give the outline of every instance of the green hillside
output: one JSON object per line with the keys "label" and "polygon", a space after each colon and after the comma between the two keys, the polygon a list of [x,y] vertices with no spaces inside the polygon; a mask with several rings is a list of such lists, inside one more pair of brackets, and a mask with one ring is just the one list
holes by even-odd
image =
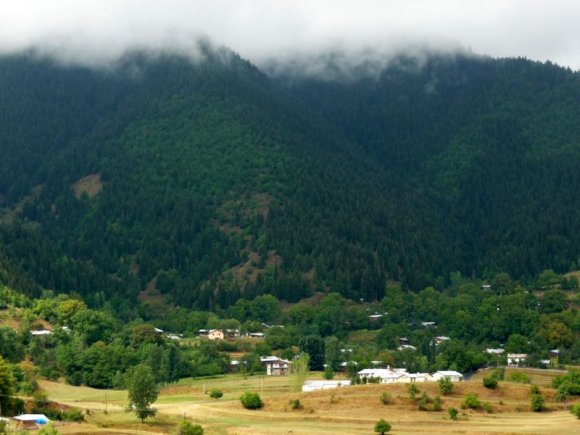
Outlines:
{"label": "green hillside", "polygon": [[0,58],[0,280],[35,296],[46,288],[82,294],[93,307],[112,300],[117,309],[161,295],[179,305],[213,309],[266,292],[292,302],[318,291],[335,290],[350,298],[382,299],[387,281],[399,281],[410,290],[446,284],[452,271],[484,277],[504,271],[524,280],[549,267],[563,273],[579,259],[580,231],[580,75],[556,66],[517,60],[433,56],[421,67],[405,58],[385,69],[378,78],[363,75],[343,82],[306,77],[270,77],[231,52],[204,47],[205,59],[194,62],[171,55],[129,54],[113,67],[99,69],[65,66],[30,55]]}

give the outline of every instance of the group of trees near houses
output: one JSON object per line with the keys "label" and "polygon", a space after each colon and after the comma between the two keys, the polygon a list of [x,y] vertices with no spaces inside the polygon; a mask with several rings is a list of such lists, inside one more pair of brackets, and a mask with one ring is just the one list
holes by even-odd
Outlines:
{"label": "group of trees near houses", "polygon": [[[105,388],[125,388],[133,367],[147,365],[157,384],[168,384],[185,377],[211,376],[228,372],[231,352],[241,355],[237,369],[250,373],[264,371],[259,357],[273,354],[291,360],[300,354],[306,354],[310,370],[325,370],[325,377],[346,368],[350,375],[379,361],[383,365],[403,367],[413,373],[449,369],[464,372],[486,365],[505,365],[505,356],[488,355],[483,350],[503,346],[506,353],[528,353],[527,365],[536,366],[540,360],[550,358],[550,350],[559,349],[558,364],[578,364],[580,360],[577,292],[561,288],[578,286],[576,281],[545,270],[529,288],[501,273],[491,281],[491,288],[482,289],[482,282],[453,275],[452,285],[439,292],[430,287],[414,292],[390,285],[383,300],[372,303],[348,300],[338,293],[329,293],[288,305],[271,295],[264,295],[251,299],[240,299],[231,307],[213,312],[194,310],[168,305],[154,317],[118,318],[112,310],[91,309],[76,295],[56,295],[48,291],[42,298],[29,298],[6,287],[0,287],[0,314],[11,326],[0,326],[0,355],[7,361],[16,389],[31,395],[39,377],[54,379],[64,378],[69,384]],[[213,328],[265,333],[263,339],[236,338],[217,342],[197,338],[199,330]],[[32,336],[31,331],[50,327],[50,335]],[[184,334],[181,340],[169,337],[162,330]],[[402,338],[415,348],[401,349]],[[438,336],[447,336],[448,340],[438,341]]]}
{"label": "group of trees near houses", "polygon": [[[44,289],[79,293],[91,308],[112,308],[119,317],[131,318],[160,307],[137,307],[145,287],[174,305],[213,311],[265,293],[293,303],[320,291],[334,291],[351,300],[380,301],[387,295],[387,282],[399,282],[405,290],[418,291],[432,285],[439,292],[449,286],[451,273],[459,270],[464,276],[492,277],[501,270],[526,281],[547,268],[562,273],[578,266],[580,239],[580,139],[579,74],[548,63],[466,56],[425,55],[422,60],[402,56],[377,73],[363,69],[347,79],[322,77],[267,75],[233,53],[205,45],[203,59],[197,62],[167,54],[132,53],[107,70],[60,64],[31,54],[0,57],[0,280],[37,298]],[[92,186],[78,184],[90,174]]]}

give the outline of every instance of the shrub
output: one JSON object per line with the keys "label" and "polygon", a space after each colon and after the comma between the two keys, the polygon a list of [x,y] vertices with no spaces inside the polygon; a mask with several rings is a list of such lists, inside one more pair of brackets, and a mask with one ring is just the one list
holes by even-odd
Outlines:
{"label": "shrub", "polygon": [[454,385],[450,379],[448,378],[450,377],[445,377],[439,380],[439,389],[441,393],[441,394],[446,395],[450,394],[453,391]]}
{"label": "shrub", "polygon": [[483,408],[486,413],[491,413],[493,412],[493,408],[491,404],[487,402],[482,403],[482,405]]}
{"label": "shrub", "polygon": [[70,409],[72,410],[64,411],[62,414],[62,420],[65,421],[80,422],[84,421],[84,416],[81,410],[77,409]]}
{"label": "shrub", "polygon": [[209,394],[210,398],[215,399],[220,399],[222,396],[223,398],[223,393],[221,390],[217,389],[212,389]]}
{"label": "shrub", "polygon": [[420,391],[416,385],[414,384],[410,384],[407,389],[407,391],[411,400],[416,400],[416,397],[417,395]]}
{"label": "shrub", "polygon": [[303,409],[303,405],[301,403],[299,399],[294,399],[289,401],[290,404],[292,409],[295,410],[299,410]]}
{"label": "shrub", "polygon": [[564,384],[566,384],[568,390],[571,395],[580,395],[580,370],[571,370],[566,375],[555,377],[552,382],[552,387],[558,389]]}
{"label": "shrub", "polygon": [[448,409],[448,413],[451,420],[457,420],[458,412],[457,408],[453,408],[453,407]]}
{"label": "shrub", "polygon": [[566,402],[570,397],[570,392],[568,388],[568,384],[565,383],[560,385],[555,396],[555,400],[559,402]]}
{"label": "shrub", "polygon": [[442,401],[440,397],[438,396],[437,395],[434,399],[433,404],[433,411],[437,411],[438,412],[442,410]]}
{"label": "shrub", "polygon": [[576,416],[576,417],[580,419],[580,403],[579,403],[571,406],[570,410],[572,414]]}
{"label": "shrub", "polygon": [[190,422],[186,420],[184,420],[179,424],[177,432],[177,435],[203,435],[204,433],[204,429],[199,425],[194,425]]}
{"label": "shrub", "polygon": [[432,401],[428,395],[424,392],[419,400],[418,405],[418,409],[424,411],[428,409],[427,405],[432,402]]}
{"label": "shrub", "polygon": [[45,425],[39,430],[38,435],[58,435],[59,433],[52,422],[49,422],[49,423]]}
{"label": "shrub", "polygon": [[467,393],[469,394],[465,395],[464,400],[462,403],[462,408],[476,409],[480,409],[481,407],[481,403],[477,395],[473,393]]}
{"label": "shrub", "polygon": [[323,377],[328,380],[334,379],[335,373],[331,365],[329,364],[328,364],[325,369],[323,373]]}
{"label": "shrub", "polygon": [[391,397],[389,393],[385,392],[383,392],[380,397],[380,401],[385,405],[389,404],[391,399]]}
{"label": "shrub", "polygon": [[253,392],[246,392],[240,397],[240,401],[245,408],[252,410],[259,409],[263,406],[263,402],[258,394]]}
{"label": "shrub", "polygon": [[391,430],[391,425],[383,419],[380,419],[375,425],[374,430],[377,433],[381,433],[379,434],[383,435]]}
{"label": "shrub", "polygon": [[497,388],[498,382],[496,378],[492,376],[484,378],[483,379],[483,386],[489,389],[493,389]]}
{"label": "shrub", "polygon": [[505,368],[501,367],[496,369],[492,372],[491,377],[492,377],[499,381],[503,381],[505,376]]}
{"label": "shrub", "polygon": [[530,383],[531,381],[530,377],[526,374],[521,372],[513,372],[515,373],[511,373],[508,377],[508,381],[522,383]]}
{"label": "shrub", "polygon": [[534,412],[541,412],[544,408],[544,404],[545,400],[539,389],[536,385],[532,385],[531,390],[531,407]]}

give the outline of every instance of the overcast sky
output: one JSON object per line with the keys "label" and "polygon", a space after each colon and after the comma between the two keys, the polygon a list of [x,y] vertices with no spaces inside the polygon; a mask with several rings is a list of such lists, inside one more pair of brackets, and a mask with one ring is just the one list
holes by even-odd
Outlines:
{"label": "overcast sky", "polygon": [[206,36],[218,43],[226,45],[252,61],[259,64],[271,57],[291,57],[297,53],[309,54],[322,50],[339,47],[348,51],[369,47],[387,52],[424,44],[446,49],[460,46],[479,54],[487,54],[495,57],[522,56],[537,60],[549,60],[580,70],[580,0],[256,0],[0,0],[0,53],[13,52],[32,47],[38,47],[71,60],[107,59],[118,55],[130,47],[176,48],[188,51],[196,37]]}

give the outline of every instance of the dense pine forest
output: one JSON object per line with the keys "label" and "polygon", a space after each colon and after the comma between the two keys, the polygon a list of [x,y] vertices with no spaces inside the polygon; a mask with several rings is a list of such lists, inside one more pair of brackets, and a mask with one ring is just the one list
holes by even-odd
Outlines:
{"label": "dense pine forest", "polygon": [[33,54],[4,56],[0,64],[0,282],[37,298],[47,289],[81,296],[91,308],[111,307],[121,318],[137,317],[137,301],[154,310],[156,301],[189,308],[220,310],[265,293],[292,303],[320,292],[335,292],[350,300],[381,301],[390,285],[417,292],[431,285],[438,292],[450,287],[456,275],[491,280],[506,272],[513,279],[528,283],[548,268],[562,274],[580,267],[580,74],[549,63],[459,55],[400,56],[378,72],[361,70],[345,78],[264,72],[228,50],[203,47],[203,59],[192,60],[169,54],[130,53],[116,64],[99,68],[65,65]]}

